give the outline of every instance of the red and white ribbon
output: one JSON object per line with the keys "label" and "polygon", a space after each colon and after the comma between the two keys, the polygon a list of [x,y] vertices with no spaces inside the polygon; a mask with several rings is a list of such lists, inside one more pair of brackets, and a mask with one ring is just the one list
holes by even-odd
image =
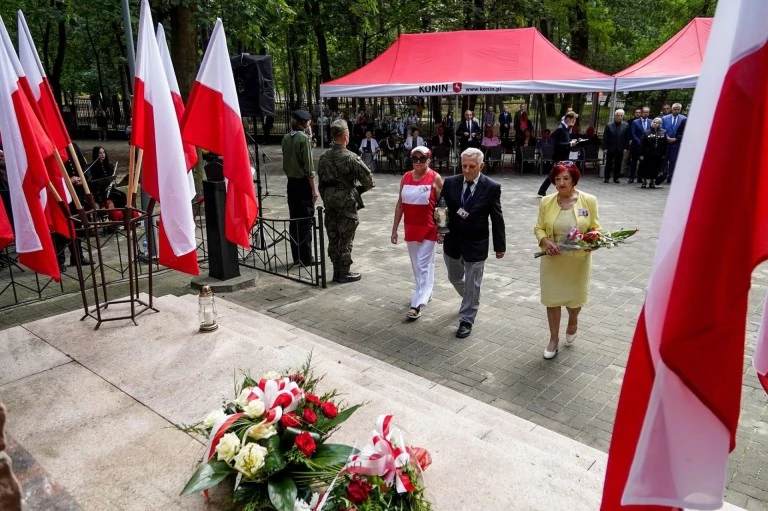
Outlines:
{"label": "red and white ribbon", "polygon": [[292,381],[287,377],[276,379],[261,379],[257,386],[247,389],[251,391],[247,398],[248,402],[258,399],[264,403],[266,411],[266,423],[271,424],[276,423],[284,413],[291,412],[295,410],[302,396],[302,392],[297,383]]}
{"label": "red and white ribbon", "polygon": [[347,472],[364,475],[372,475],[382,477],[387,485],[391,487],[394,483],[398,493],[412,492],[415,488],[407,475],[403,473],[403,468],[408,464],[410,457],[405,447],[400,430],[389,428],[392,420],[392,415],[381,415],[377,420],[376,429],[373,433],[372,441],[364,447],[359,454],[353,456],[343,470]]}

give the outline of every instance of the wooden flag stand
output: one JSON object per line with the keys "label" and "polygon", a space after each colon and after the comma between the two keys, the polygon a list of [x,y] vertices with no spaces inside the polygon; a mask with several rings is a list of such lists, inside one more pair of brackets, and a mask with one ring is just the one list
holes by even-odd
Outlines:
{"label": "wooden flag stand", "polygon": [[[90,275],[93,297],[93,302],[89,302],[86,279],[79,250],[73,251],[84,309],[84,314],[81,321],[89,317],[97,321],[94,330],[98,330],[102,323],[129,319],[137,326],[136,317],[148,310],[159,312],[153,305],[153,270],[151,260],[147,266],[146,291],[148,300],[141,299],[141,280],[137,227],[146,222],[148,227],[145,233],[151,251],[154,242],[151,219],[155,204],[155,200],[150,200],[146,211],[135,208],[135,197],[139,181],[143,152],[140,148],[134,167],[134,146],[130,146],[128,202],[123,210],[123,220],[110,220],[108,215],[111,210],[98,207],[88,186],[82,169],[76,157],[72,159],[82,183],[90,209],[86,210],[80,202],[72,184],[60,159],[60,167],[77,210],[76,214],[71,214],[64,202],[59,199],[59,203],[70,220],[70,228],[71,238],[74,242],[75,232],[79,230],[84,233],[90,264]],[[108,296],[100,234],[104,228],[122,228],[125,236],[116,236],[117,243],[125,243],[128,260],[129,297],[109,300]],[[114,316],[107,316],[103,313],[112,305],[129,304],[131,310],[126,314],[122,313]],[[91,234],[95,235],[95,243],[91,242]],[[71,154],[75,154],[70,144]],[[96,266],[99,270],[97,278]]]}

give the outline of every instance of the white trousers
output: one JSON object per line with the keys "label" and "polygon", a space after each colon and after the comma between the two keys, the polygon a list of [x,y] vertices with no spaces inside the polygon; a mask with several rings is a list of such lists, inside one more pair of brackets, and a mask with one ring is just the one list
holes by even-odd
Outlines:
{"label": "white trousers", "polygon": [[426,240],[422,242],[407,242],[408,249],[415,281],[415,286],[411,303],[411,307],[419,307],[427,304],[432,294],[434,282],[435,255],[436,253],[436,242]]}

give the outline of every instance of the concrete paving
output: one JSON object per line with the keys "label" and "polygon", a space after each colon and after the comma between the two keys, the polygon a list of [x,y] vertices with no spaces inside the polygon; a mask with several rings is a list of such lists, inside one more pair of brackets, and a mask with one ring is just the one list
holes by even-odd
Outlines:
{"label": "concrete paving", "polygon": [[[409,324],[404,317],[410,298],[412,277],[405,246],[388,243],[399,176],[377,174],[377,187],[367,194],[353,253],[355,270],[364,273],[362,282],[318,289],[260,273],[256,288],[226,295],[226,299],[420,376],[604,452],[608,449],[618,396],[635,323],[642,304],[657,240],[659,225],[668,190],[644,190],[625,184],[605,184],[594,176],[585,176],[579,188],[597,195],[600,202],[600,220],[605,228],[637,227],[641,230],[631,243],[614,250],[595,253],[591,300],[582,312],[578,341],[549,363],[540,357],[548,339],[545,312],[538,300],[538,262],[532,258],[536,247],[532,229],[539,201],[535,195],[540,176],[519,176],[507,168],[503,176],[494,175],[502,184],[502,200],[507,226],[508,253],[503,260],[490,260],[486,267],[480,311],[472,336],[460,341],[454,337],[459,299],[447,281],[442,256],[438,253],[435,298],[418,321]],[[750,367],[762,305],[768,286],[768,266],[762,265],[754,272],[748,320],[741,417],[736,449],[731,455],[725,500],[750,510],[768,510],[768,481],[765,461],[768,457],[768,400]],[[74,295],[4,312],[0,317],[0,329],[79,308]],[[261,206],[271,216],[288,216],[283,193],[285,181],[276,162],[266,165],[270,194]],[[189,293],[189,277],[172,272],[155,279],[155,295]],[[269,146],[266,153],[275,157],[280,150]]]}

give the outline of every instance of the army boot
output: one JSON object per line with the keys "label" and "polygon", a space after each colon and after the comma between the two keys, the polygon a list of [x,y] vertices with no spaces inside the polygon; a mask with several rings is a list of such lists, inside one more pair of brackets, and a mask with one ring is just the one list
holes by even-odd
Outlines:
{"label": "army boot", "polygon": [[344,269],[334,268],[333,280],[331,281],[338,283],[346,283],[353,282],[361,280],[361,274],[359,273],[350,272],[348,268]]}

